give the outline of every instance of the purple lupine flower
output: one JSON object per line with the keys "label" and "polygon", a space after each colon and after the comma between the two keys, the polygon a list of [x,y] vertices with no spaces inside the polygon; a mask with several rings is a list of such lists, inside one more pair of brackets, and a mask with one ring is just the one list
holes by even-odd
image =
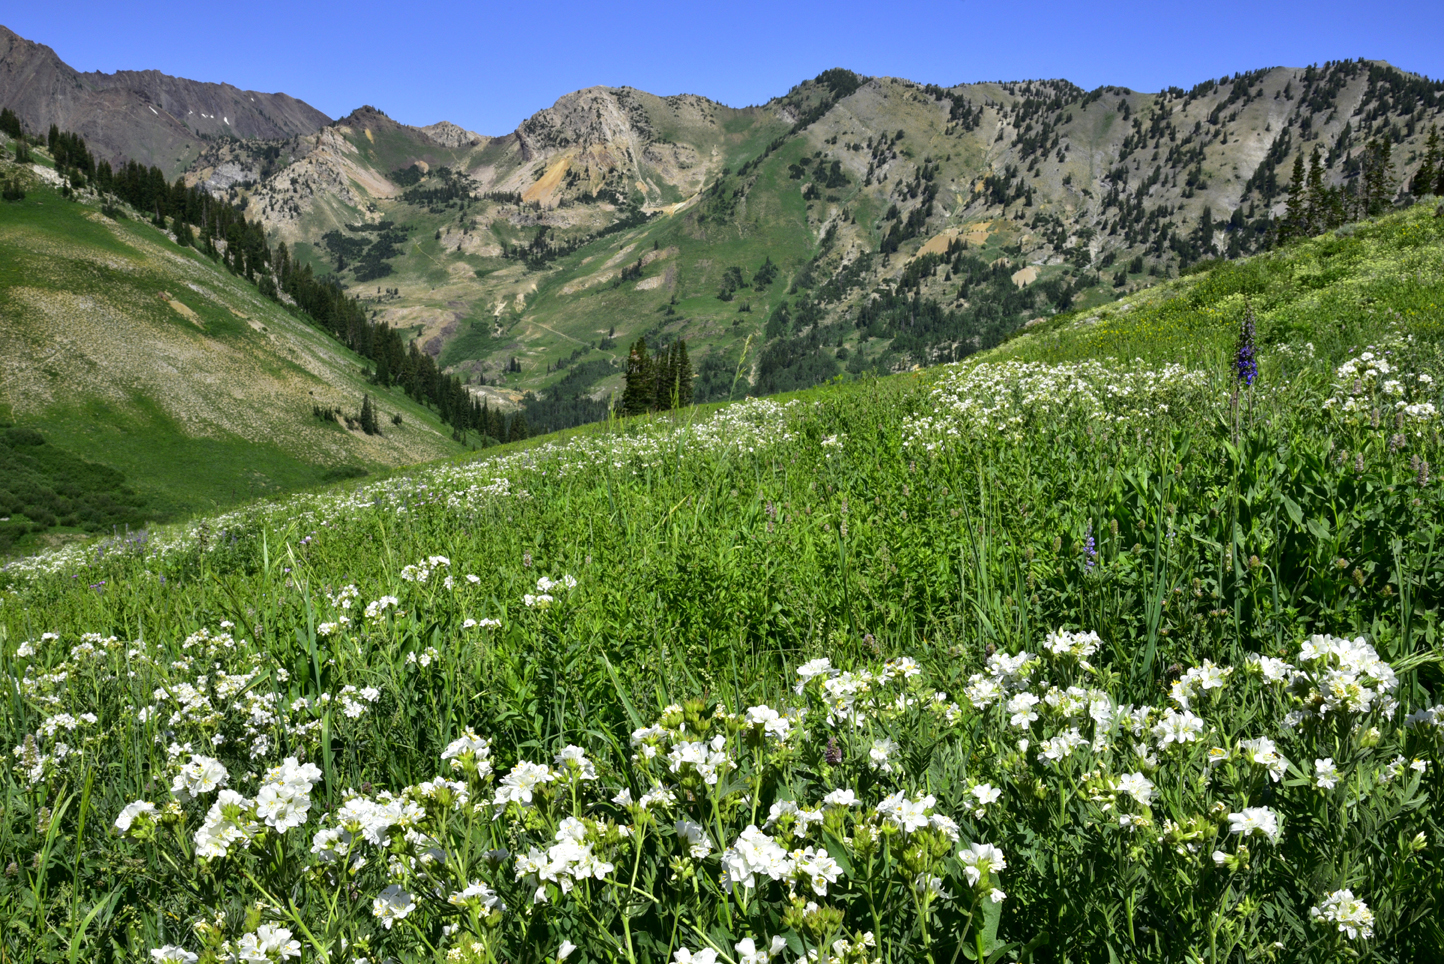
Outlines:
{"label": "purple lupine flower", "polygon": [[1245,314],[1240,329],[1238,343],[1233,364],[1236,380],[1246,386],[1251,387],[1258,375],[1257,352],[1255,344],[1255,318],[1250,304],[1246,304]]}
{"label": "purple lupine flower", "polygon": [[1084,556],[1084,561],[1086,569],[1090,571],[1094,568],[1097,554],[1095,540],[1093,535],[1091,522],[1089,524],[1087,530],[1083,548]]}

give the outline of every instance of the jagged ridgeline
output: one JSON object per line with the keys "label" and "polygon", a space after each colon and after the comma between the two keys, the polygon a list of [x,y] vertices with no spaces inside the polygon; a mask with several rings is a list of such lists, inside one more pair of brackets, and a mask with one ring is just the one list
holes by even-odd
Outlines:
{"label": "jagged ridgeline", "polygon": [[600,416],[624,393],[629,350],[640,339],[651,354],[681,340],[690,347],[698,402],[793,389],[836,377],[888,372],[964,357],[1060,312],[1089,307],[1217,259],[1235,258],[1389,209],[1438,188],[1440,84],[1377,62],[1340,61],[1304,68],[1267,67],[1149,94],[1107,85],[1087,92],[1063,79],[936,85],[829,70],[762,105],[734,109],[694,95],[659,97],[629,88],[591,88],[565,96],[503,137],[483,136],[447,123],[412,128],[369,106],[312,131],[280,138],[212,136],[184,176],[184,186],[226,203],[259,232],[278,293],[292,298],[285,284],[312,286],[302,307],[368,359],[382,379],[398,380],[442,412],[455,429],[492,436],[476,409],[519,411],[550,428]]}
{"label": "jagged ridgeline", "polygon": [[698,401],[803,387],[840,375],[887,372],[962,357],[1009,337],[1031,321],[1096,304],[1215,259],[1234,258],[1388,209],[1436,187],[1440,85],[1377,62],[1344,61],[1311,67],[1255,70],[1150,94],[1106,86],[1087,92],[1064,80],[937,85],[830,70],[763,105],[736,109],[693,96],[659,97],[628,88],[593,88],[568,95],[503,137],[483,137],[449,125],[409,128],[368,107],[313,133],[271,143],[231,141],[213,146],[186,178],[239,205],[300,262],[362,301],[369,322],[394,330],[474,396],[553,426],[600,415],[624,391],[630,346],[641,339],[650,353],[684,339],[692,353]]}

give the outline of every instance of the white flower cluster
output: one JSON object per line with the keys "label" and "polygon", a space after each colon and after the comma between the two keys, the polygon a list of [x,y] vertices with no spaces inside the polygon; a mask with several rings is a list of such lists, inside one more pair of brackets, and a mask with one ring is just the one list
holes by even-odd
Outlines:
{"label": "white flower cluster", "polygon": [[381,618],[388,610],[399,606],[399,600],[396,596],[386,595],[368,604],[365,609],[365,617],[369,620],[375,620]]}
{"label": "white flower cluster", "polygon": [[427,582],[436,570],[442,568],[449,568],[451,564],[449,558],[439,555],[433,555],[421,563],[406,565],[400,572],[400,578],[404,581],[423,583]]}
{"label": "white flower cluster", "polygon": [[1337,927],[1338,932],[1346,934],[1350,940],[1367,939],[1373,936],[1374,915],[1362,899],[1356,898],[1351,889],[1341,889],[1326,896],[1322,904],[1313,906],[1310,910],[1310,918],[1318,922]]}
{"label": "white flower cluster", "polygon": [[[774,958],[781,956],[787,949],[787,941],[780,936],[774,936],[768,946],[759,946],[754,938],[749,937],[735,943],[736,964],[766,964]],[[717,949],[709,947],[694,951],[684,945],[673,952],[673,964],[716,964],[726,958],[720,958]]]}
{"label": "white flower cluster", "polygon": [[557,885],[563,894],[570,894],[576,882],[586,879],[603,880],[615,870],[614,865],[594,855],[598,826],[595,821],[589,822],[573,817],[565,817],[556,832],[554,844],[545,851],[532,846],[525,855],[518,854],[515,863],[515,878],[534,890],[533,903],[542,903],[548,899],[544,882],[551,882]]}
{"label": "white flower cluster", "polygon": [[1187,709],[1201,696],[1210,696],[1220,694],[1232,673],[1232,667],[1221,667],[1206,658],[1201,666],[1191,667],[1182,673],[1179,679],[1170,685],[1170,696],[1182,709]]}
{"label": "white flower cluster", "polygon": [[[611,771],[576,744],[553,747],[546,763],[521,758],[502,774],[493,771],[493,743],[468,728],[447,742],[439,757],[449,774],[393,792],[343,792],[340,807],[318,817],[309,800],[319,769],[290,757],[263,771],[254,798],[240,792],[250,779],[181,743],[170,747],[176,800],[160,805],[135,800],[115,818],[116,830],[140,840],[163,840],[149,831],[159,822],[180,824],[182,799],[213,800],[195,837],[195,853],[207,860],[270,853],[270,835],[298,831],[311,839],[309,876],[354,880],[381,929],[421,916],[430,928],[440,904],[453,921],[501,918],[506,899],[525,903],[525,914],[548,913],[544,906],[629,886],[617,867],[633,867],[645,840],[679,874],[707,874],[741,899],[846,900],[862,847],[937,857],[898,882],[920,903],[949,899],[964,881],[973,901],[1002,902],[1007,859],[980,822],[964,829],[911,779],[904,746],[918,718],[979,735],[1001,747],[1001,760],[972,760],[961,785],[947,790],[974,821],[1015,820],[1004,792],[1016,803],[1064,779],[1139,846],[1161,845],[1206,862],[1205,846],[1225,829],[1228,850],[1213,850],[1213,862],[1234,872],[1284,838],[1287,812],[1222,795],[1187,804],[1193,811],[1153,822],[1160,795],[1173,811],[1177,785],[1208,794],[1215,781],[1256,787],[1295,768],[1280,750],[1294,734],[1208,740],[1227,726],[1210,722],[1243,675],[1210,663],[1181,671],[1171,706],[1118,705],[1104,690],[1063,683],[1095,674],[1081,665],[1099,646],[1093,634],[1058,630],[1039,642],[1040,654],[995,652],[967,682],[961,706],[935,690],[914,660],[899,657],[879,667],[844,670],[823,657],[797,667],[799,700],[732,711],[699,701],[665,707],[654,722],[631,733],[632,757]],[[1251,666],[1266,684],[1305,698],[1341,673],[1377,692],[1366,703],[1376,713],[1393,672],[1364,641],[1315,637],[1304,643],[1294,662],[1260,657]],[[752,777],[808,753],[862,779],[862,791],[834,783],[780,781],[761,792]],[[1373,922],[1350,899],[1324,900],[1315,918],[1367,933]],[[1423,772],[1430,761],[1399,756],[1364,778],[1374,793],[1410,768]],[[1322,789],[1339,784],[1360,766],[1352,750],[1346,768],[1316,759],[1311,783]],[[737,944],[739,960],[766,961],[781,953],[780,945],[756,933]],[[490,829],[492,851],[458,860],[472,834]],[[55,713],[56,734],[85,726],[78,715]],[[1438,727],[1444,709],[1411,715],[1419,726]],[[685,950],[687,960],[725,959],[723,950]],[[290,938],[264,952],[276,964]],[[864,935],[850,934],[849,948],[866,947]],[[477,938],[462,931],[451,950]],[[998,736],[1018,736],[1016,753]],[[179,962],[188,951],[160,948]]]}
{"label": "white flower cluster", "polygon": [[1127,365],[1089,360],[1068,364],[1008,361],[999,363],[966,362],[948,368],[931,391],[932,411],[907,418],[902,429],[905,446],[931,451],[961,438],[999,436],[1019,442],[1038,419],[1076,414],[1096,422],[1129,423],[1161,417],[1207,388],[1207,375],[1173,363],[1156,370],[1145,367],[1141,359]]}
{"label": "white flower cluster", "polygon": [[461,736],[451,742],[440,756],[443,761],[448,761],[453,770],[470,772],[482,778],[489,776],[492,772],[492,765],[490,761],[491,746],[490,741],[477,735],[469,726]]}
{"label": "white flower cluster", "polygon": [[1290,720],[1341,713],[1363,714],[1377,707],[1386,716],[1392,716],[1398,703],[1391,695],[1397,686],[1396,674],[1391,666],[1379,657],[1375,649],[1361,636],[1353,639],[1315,634],[1302,644],[1295,666],[1283,661],[1262,658],[1252,662],[1268,681],[1286,683],[1287,689],[1302,700],[1302,708]]}
{"label": "white flower cluster", "polygon": [[577,586],[577,580],[569,575],[563,575],[561,579],[555,580],[545,576],[540,577],[537,581],[535,594],[528,593],[523,596],[523,603],[528,607],[545,608],[551,605],[555,600],[554,590],[563,589],[569,591]]}
{"label": "white flower cluster", "polygon": [[294,939],[289,929],[270,924],[260,924],[255,931],[246,933],[234,944],[228,941],[224,943],[222,949],[231,960],[246,964],[261,964],[266,961],[272,964],[301,956],[301,946],[299,941]]}
{"label": "white flower cluster", "polygon": [[[900,657],[887,661],[879,673],[865,670],[847,671],[834,668],[828,658],[822,657],[805,663],[796,670],[800,679],[794,690],[801,695],[810,684],[816,686],[826,710],[829,724],[840,720],[858,724],[885,705],[894,705],[900,700],[906,702],[908,695],[889,691],[889,687],[915,678],[921,673],[917,661],[909,657]],[[886,763],[887,749],[874,744],[882,757],[873,757],[878,769],[891,770],[880,765]]]}
{"label": "white flower cluster", "polygon": [[1276,844],[1282,835],[1279,816],[1275,810],[1266,806],[1244,808],[1241,812],[1229,812],[1230,832],[1245,838],[1256,835],[1263,837]]}
{"label": "white flower cluster", "polygon": [[818,895],[826,895],[828,883],[836,883],[842,868],[823,850],[813,847],[802,848],[790,853],[776,841],[754,825],[749,825],[722,855],[723,884],[730,889],[736,887],[755,888],[759,877],[789,882],[797,878],[805,880]]}
{"label": "white flower cluster", "polygon": [[1072,660],[1079,663],[1085,669],[1089,668],[1087,658],[1097,652],[1101,642],[1096,631],[1083,632],[1071,632],[1060,629],[1049,633],[1043,642],[1043,649],[1055,658]]}
{"label": "white flower cluster", "polygon": [[[321,770],[312,764],[300,764],[295,757],[287,757],[282,764],[267,771],[262,785],[255,799],[248,799],[234,790],[222,789],[195,835],[196,854],[202,858],[215,859],[227,856],[236,843],[247,843],[259,834],[263,825],[281,834],[305,823],[311,804],[309,792],[321,778]],[[225,769],[215,764],[215,783],[218,787],[225,782]]]}
{"label": "white flower cluster", "polygon": [[1332,412],[1349,424],[1394,427],[1396,417],[1411,426],[1432,423],[1439,415],[1431,399],[1437,396],[1433,377],[1425,373],[1400,371],[1390,359],[1393,350],[1371,346],[1358,356],[1350,358],[1337,368],[1333,394],[1324,403],[1324,409]]}

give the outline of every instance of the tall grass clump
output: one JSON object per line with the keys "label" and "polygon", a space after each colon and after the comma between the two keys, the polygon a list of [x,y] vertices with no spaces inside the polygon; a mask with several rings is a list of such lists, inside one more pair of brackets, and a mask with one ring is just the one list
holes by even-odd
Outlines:
{"label": "tall grass clump", "polygon": [[[0,658],[9,759],[0,825],[0,958],[21,961],[916,961],[1418,961],[1444,954],[1435,908],[1442,899],[1440,604],[1443,581],[1438,320],[1444,241],[1437,221],[1414,212],[1169,286],[1108,317],[1066,318],[969,363],[682,416],[638,420],[539,445],[13,562],[0,575]],[[1306,283],[1319,259],[1342,259],[1329,289]]]}

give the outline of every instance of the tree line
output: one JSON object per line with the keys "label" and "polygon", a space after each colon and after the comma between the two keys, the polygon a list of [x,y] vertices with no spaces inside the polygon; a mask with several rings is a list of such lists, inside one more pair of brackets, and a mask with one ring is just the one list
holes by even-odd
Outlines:
{"label": "tree line", "polygon": [[[399,386],[416,401],[433,407],[444,422],[458,431],[487,431],[482,409],[458,377],[442,373],[431,356],[404,342],[400,334],[389,326],[371,322],[360,300],[348,295],[334,276],[316,277],[310,265],[298,265],[283,242],[271,249],[261,223],[248,220],[239,207],[196,186],[187,186],[181,177],[168,185],[159,167],[146,167],[132,160],[114,167],[104,158],[97,162],[80,135],[61,131],[53,124],[46,141],[59,173],[77,187],[88,187],[148,215],[157,226],[170,228],[180,245],[191,245],[257,286],[261,294],[279,303],[291,302],[308,320],[372,363],[371,379],[380,387]],[[10,124],[12,115],[0,117],[0,124]]]}

